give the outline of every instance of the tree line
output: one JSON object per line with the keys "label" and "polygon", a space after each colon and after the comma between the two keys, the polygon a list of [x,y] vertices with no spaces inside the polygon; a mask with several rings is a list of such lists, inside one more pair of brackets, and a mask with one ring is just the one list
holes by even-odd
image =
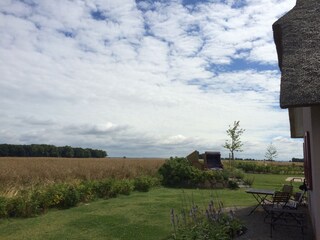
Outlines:
{"label": "tree line", "polygon": [[304,162],[304,158],[292,158],[292,162]]}
{"label": "tree line", "polygon": [[52,145],[39,144],[23,145],[4,144],[0,144],[0,157],[55,157],[78,158],[103,158],[107,156],[107,152],[103,150],[100,150],[88,148],[80,148],[78,147],[74,148],[70,146],[65,146],[59,147]]}

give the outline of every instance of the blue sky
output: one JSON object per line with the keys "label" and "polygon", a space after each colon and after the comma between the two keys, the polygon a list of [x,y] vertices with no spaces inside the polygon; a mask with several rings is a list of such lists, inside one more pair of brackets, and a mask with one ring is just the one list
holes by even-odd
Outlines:
{"label": "blue sky", "polygon": [[37,1],[29,0],[19,1],[5,0],[0,2],[0,126],[0,142],[16,144],[45,143],[59,146],[66,145],[104,149],[112,156],[157,157],[184,156],[196,149],[200,152],[210,150],[221,151],[223,156],[227,156],[227,152],[222,146],[227,138],[225,129],[237,119],[245,130],[242,139],[244,144],[243,151],[237,157],[262,159],[271,141],[279,151],[278,160],[288,160],[294,157],[302,157],[302,141],[290,139],[288,112],[279,108],[280,76],[271,25],[295,5],[295,0],[248,0],[244,1],[226,0],[142,1],[120,0]]}

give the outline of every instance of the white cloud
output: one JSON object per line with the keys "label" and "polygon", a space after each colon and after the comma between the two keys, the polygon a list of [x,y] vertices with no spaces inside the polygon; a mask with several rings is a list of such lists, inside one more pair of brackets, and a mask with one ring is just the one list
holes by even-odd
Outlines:
{"label": "white cloud", "polygon": [[[183,6],[180,1],[158,2],[124,0],[118,1],[60,1],[35,1],[35,5],[14,1],[1,1],[0,6],[0,71],[2,76],[0,80],[0,112],[6,116],[0,119],[1,128],[0,142],[17,143],[47,143],[59,145],[71,145],[106,149],[112,156],[158,156],[185,155],[194,150],[219,150],[226,154],[222,146],[226,138],[225,129],[235,120],[239,120],[246,131],[243,137],[246,144],[242,155],[254,158],[261,158],[265,147],[275,137],[288,138],[289,129],[286,111],[277,110],[279,91],[279,72],[274,70],[260,70],[257,62],[272,69],[276,67],[277,61],[272,35],[271,24],[294,4],[292,0],[280,1],[247,1],[246,5],[236,8],[234,0],[224,4],[218,1],[198,3],[193,6]],[[297,142],[281,142],[281,159],[300,157],[301,151],[291,152]],[[248,68],[237,66],[235,59],[249,63]]]}

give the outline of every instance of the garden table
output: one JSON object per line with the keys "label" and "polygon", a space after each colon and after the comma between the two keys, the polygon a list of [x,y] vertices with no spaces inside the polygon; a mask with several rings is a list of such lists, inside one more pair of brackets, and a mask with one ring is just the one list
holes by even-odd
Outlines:
{"label": "garden table", "polygon": [[252,194],[254,198],[255,198],[258,203],[248,215],[250,215],[260,206],[262,206],[265,211],[267,210],[264,208],[265,202],[268,196],[273,196],[275,192],[274,190],[260,189],[251,189],[253,188],[246,190],[246,193]]}

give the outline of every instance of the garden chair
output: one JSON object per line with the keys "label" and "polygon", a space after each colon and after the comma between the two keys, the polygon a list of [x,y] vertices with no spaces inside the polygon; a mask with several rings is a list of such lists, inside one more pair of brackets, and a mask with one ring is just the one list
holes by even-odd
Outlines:
{"label": "garden chair", "polygon": [[305,226],[305,212],[301,210],[298,210],[299,202],[301,202],[303,198],[304,193],[298,194],[296,196],[298,201],[290,200],[290,192],[285,192],[279,191],[274,194],[272,201],[272,204],[266,207],[267,214],[264,219],[264,223],[265,222],[270,224],[270,233],[272,238],[272,231],[275,225],[280,225],[300,227],[302,233]]}
{"label": "garden chair", "polygon": [[285,207],[291,209],[296,209],[303,204],[304,194],[305,196],[306,191],[304,190],[305,191],[295,193],[294,197],[293,199],[289,199],[289,200],[286,205]]}
{"label": "garden chair", "polygon": [[291,196],[293,192],[293,186],[291,185],[283,185],[282,190],[280,191],[284,192],[288,192]]}
{"label": "garden chair", "polygon": [[305,181],[304,182],[299,188],[301,191],[294,194],[293,199],[290,199],[286,205],[286,208],[291,209],[298,209],[299,206],[303,205],[304,198],[306,193],[308,189],[307,189]]}
{"label": "garden chair", "polygon": [[272,198],[272,203],[271,207],[274,208],[284,208],[287,204],[291,196],[291,193],[286,191],[276,191]]}
{"label": "garden chair", "polygon": [[265,223],[267,221],[265,220],[269,217],[272,210],[273,209],[281,209],[285,208],[287,204],[289,201],[290,197],[290,193],[288,192],[276,191],[273,196],[272,198],[272,202],[270,203],[266,203],[264,207],[267,213],[264,219]]}

